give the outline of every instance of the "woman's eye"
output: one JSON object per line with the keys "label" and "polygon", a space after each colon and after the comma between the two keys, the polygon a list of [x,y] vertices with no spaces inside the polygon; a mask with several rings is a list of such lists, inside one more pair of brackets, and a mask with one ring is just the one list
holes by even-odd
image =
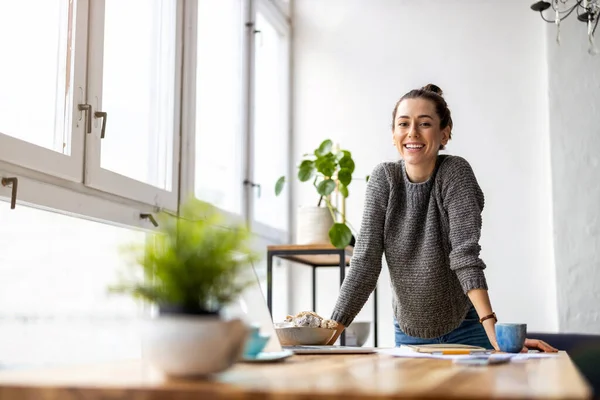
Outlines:
{"label": "woman's eye", "polygon": [[424,122],[420,124],[422,125],[420,126],[428,127],[432,125],[428,122]]}
{"label": "woman's eye", "polygon": [[401,122],[399,123],[398,124],[399,127],[405,127],[409,125],[405,122]]}

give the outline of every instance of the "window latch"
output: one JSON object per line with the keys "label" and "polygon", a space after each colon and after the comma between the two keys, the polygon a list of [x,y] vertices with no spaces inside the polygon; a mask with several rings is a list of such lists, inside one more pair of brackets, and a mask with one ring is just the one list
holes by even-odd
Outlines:
{"label": "window latch", "polygon": [[257,183],[251,181],[247,179],[243,181],[243,184],[247,186],[250,186],[257,189],[257,195],[259,199],[261,196],[261,185]]}
{"label": "window latch", "polygon": [[79,104],[78,106],[78,110],[84,112],[85,114],[85,132],[89,134],[92,130],[91,123],[91,113],[92,109],[90,105],[88,104]]}
{"label": "window latch", "polygon": [[100,138],[104,140],[106,127],[107,119],[107,112],[100,111],[96,111],[94,114],[94,117],[97,118],[102,118],[103,120],[101,130],[101,134]]}
{"label": "window latch", "polygon": [[153,225],[154,227],[158,227],[158,223],[152,214],[148,213],[141,213],[140,215],[140,219],[146,219],[150,221]]}
{"label": "window latch", "polygon": [[16,205],[17,194],[18,184],[18,178],[14,177],[10,177],[12,178],[2,178],[1,181],[2,186],[10,186],[12,187],[11,198],[11,209],[15,209]]}
{"label": "window latch", "polygon": [[262,31],[254,28],[253,33],[255,36],[255,38],[258,34],[258,42],[260,47],[264,46],[263,45],[263,38]]}

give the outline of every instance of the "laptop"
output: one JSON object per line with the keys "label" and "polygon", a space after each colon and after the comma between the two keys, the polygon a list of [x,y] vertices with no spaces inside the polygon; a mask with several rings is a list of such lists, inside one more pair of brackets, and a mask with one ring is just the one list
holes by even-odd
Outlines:
{"label": "laptop", "polygon": [[259,324],[261,334],[269,334],[270,338],[267,344],[263,350],[263,353],[289,351],[295,354],[371,354],[376,352],[375,348],[351,346],[339,346],[335,345],[311,346],[306,345],[296,346],[282,346],[275,331],[275,327],[264,296],[260,286],[259,280],[255,270],[252,266],[246,273],[246,278],[252,282],[242,293],[239,297],[238,301],[234,302],[223,310],[226,317],[232,318],[237,317],[249,324]]}

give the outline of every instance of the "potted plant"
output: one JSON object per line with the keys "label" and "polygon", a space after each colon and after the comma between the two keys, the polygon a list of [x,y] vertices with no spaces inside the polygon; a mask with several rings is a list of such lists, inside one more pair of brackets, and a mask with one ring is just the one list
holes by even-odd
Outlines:
{"label": "potted plant", "polygon": [[[311,182],[318,195],[318,200],[316,206],[306,206],[298,208],[298,218],[297,241],[302,244],[311,243],[320,243],[329,242],[337,248],[341,249],[353,243],[353,229],[346,219],[344,207],[339,208],[331,202],[331,194],[341,195],[342,205],[349,194],[349,186],[352,182],[355,164],[350,151],[334,148],[332,140],[326,139],[312,152],[304,155],[298,167],[297,178],[302,182]],[[282,191],[286,182],[285,176],[280,176],[275,185],[275,194],[279,195]]]}
{"label": "potted plant", "polygon": [[152,363],[168,375],[178,376],[203,375],[224,370],[233,364],[241,356],[249,329],[239,320],[224,320],[220,314],[221,309],[236,298],[253,281],[244,279],[243,270],[258,257],[249,247],[250,233],[242,226],[224,227],[224,218],[213,205],[194,199],[182,206],[178,217],[163,212],[157,216],[158,232],[141,244],[128,245],[124,250],[125,254],[133,257],[131,273],[121,277],[118,283],[110,288],[110,292],[125,294],[153,305],[158,311],[157,316],[144,321],[142,333],[142,343],[144,354]]}

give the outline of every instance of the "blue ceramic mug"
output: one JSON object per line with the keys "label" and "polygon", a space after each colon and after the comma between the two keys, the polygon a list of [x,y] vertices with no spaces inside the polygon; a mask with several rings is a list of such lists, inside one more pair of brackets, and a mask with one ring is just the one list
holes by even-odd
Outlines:
{"label": "blue ceramic mug", "polygon": [[260,330],[258,325],[252,325],[249,327],[250,333],[246,342],[243,356],[246,358],[254,358],[263,350],[267,343],[271,335],[265,334],[260,334]]}
{"label": "blue ceramic mug", "polygon": [[527,330],[527,324],[507,323],[496,323],[495,328],[497,342],[499,347],[502,352],[513,353],[518,353],[522,351],[525,342]]}

